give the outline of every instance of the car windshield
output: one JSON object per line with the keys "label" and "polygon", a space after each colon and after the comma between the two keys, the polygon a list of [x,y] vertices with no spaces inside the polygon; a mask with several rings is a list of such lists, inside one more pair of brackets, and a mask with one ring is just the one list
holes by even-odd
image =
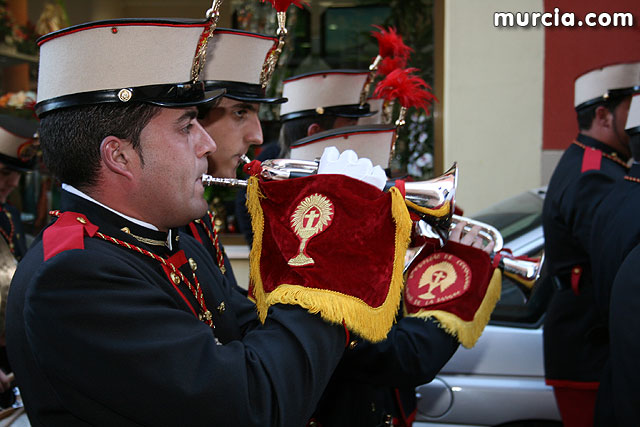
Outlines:
{"label": "car windshield", "polygon": [[523,193],[497,203],[473,216],[476,220],[490,224],[497,228],[502,235],[505,242],[510,241],[542,225],[542,212],[543,198],[545,193],[544,188]]}
{"label": "car windshield", "polygon": [[[540,188],[521,193],[497,203],[473,216],[473,219],[492,225],[498,229],[503,237],[505,248],[512,250],[519,255],[524,255],[532,257],[539,257],[543,249],[542,210],[546,188]],[[549,298],[549,289],[538,286],[531,288],[525,286],[513,278],[503,274],[501,297],[491,316],[491,323],[506,326],[512,326],[533,328],[540,326]]]}

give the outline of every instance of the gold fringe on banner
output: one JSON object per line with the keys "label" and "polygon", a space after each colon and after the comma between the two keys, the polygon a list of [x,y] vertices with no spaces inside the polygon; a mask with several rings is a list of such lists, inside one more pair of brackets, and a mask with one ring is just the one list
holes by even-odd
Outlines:
{"label": "gold fringe on banner", "polygon": [[502,275],[500,270],[496,268],[490,280],[490,282],[482,302],[471,321],[464,321],[454,314],[446,311],[438,310],[422,310],[416,313],[410,314],[405,314],[406,316],[423,318],[424,319],[433,318],[437,319],[443,329],[448,333],[457,337],[458,341],[466,348],[472,348],[476,343],[489,321],[496,304],[500,298],[501,290]]}

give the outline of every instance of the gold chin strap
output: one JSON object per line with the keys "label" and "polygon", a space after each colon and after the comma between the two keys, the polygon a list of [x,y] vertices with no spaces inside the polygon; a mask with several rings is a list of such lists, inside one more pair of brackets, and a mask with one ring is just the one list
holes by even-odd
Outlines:
{"label": "gold chin strap", "polygon": [[191,78],[194,83],[198,80],[206,61],[206,57],[208,42],[212,37],[217,26],[220,14],[219,10],[223,0],[213,0],[212,6],[206,13],[206,17],[209,21],[209,25],[204,29],[199,41],[193,63],[191,73]]}
{"label": "gold chin strap", "polygon": [[121,228],[121,232],[122,231],[138,240],[139,242],[154,246],[166,246],[166,241],[163,241],[152,239],[147,238],[133,234],[128,227],[125,227]]}
{"label": "gold chin strap", "polygon": [[278,38],[278,42],[277,47],[270,52],[265,61],[262,68],[260,80],[261,86],[264,90],[266,88],[276,67],[285,45],[285,39],[287,34],[286,23],[286,12],[277,12],[278,28],[277,32]]}
{"label": "gold chin strap", "polygon": [[369,67],[369,74],[361,92],[360,97],[360,106],[364,106],[367,100],[370,90],[371,85],[375,78],[379,65],[382,60],[382,56],[378,54],[372,63]]}

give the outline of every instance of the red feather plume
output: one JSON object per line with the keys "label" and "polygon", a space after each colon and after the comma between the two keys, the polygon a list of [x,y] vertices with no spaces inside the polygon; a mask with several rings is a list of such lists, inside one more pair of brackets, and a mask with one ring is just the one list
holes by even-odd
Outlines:
{"label": "red feather plume", "polygon": [[[290,5],[293,4],[298,7],[302,9],[303,1],[301,0],[268,0],[273,6],[276,10],[278,12],[286,12]],[[261,0],[263,3],[267,0]],[[304,4],[308,4],[305,1]]]}
{"label": "red feather plume", "polygon": [[372,31],[371,35],[377,39],[379,47],[379,55],[382,57],[397,57],[407,59],[413,50],[405,44],[401,36],[399,35],[394,27],[389,27],[386,31],[382,26],[373,25],[380,32]]}
{"label": "red feather plume", "polygon": [[396,100],[405,108],[415,107],[424,109],[427,114],[429,114],[429,108],[437,98],[429,91],[431,88],[423,79],[410,73],[417,71],[417,68],[399,69],[394,70],[386,77],[377,84],[373,95],[388,101]]}
{"label": "red feather plume", "polygon": [[397,69],[402,69],[406,67],[407,63],[406,58],[398,57],[394,58],[388,57],[384,57],[380,63],[377,69],[377,73],[380,75],[385,76],[389,74],[393,71]]}

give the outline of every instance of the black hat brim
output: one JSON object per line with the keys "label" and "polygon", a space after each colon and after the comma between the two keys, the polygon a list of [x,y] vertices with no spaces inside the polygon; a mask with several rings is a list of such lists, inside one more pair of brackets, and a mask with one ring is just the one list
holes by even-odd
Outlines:
{"label": "black hat brim", "polygon": [[357,103],[352,105],[345,105],[326,107],[322,108],[321,112],[313,109],[293,112],[280,116],[281,121],[285,121],[305,117],[319,116],[328,115],[340,117],[351,118],[369,117],[375,114],[378,111],[370,111],[370,107],[368,103],[361,106]]}
{"label": "black hat brim", "polygon": [[201,105],[211,103],[220,98],[226,93],[226,89],[217,89],[205,91],[203,82],[199,81],[194,83],[152,85],[118,89],[85,92],[57,97],[37,103],[35,109],[39,117],[49,112],[62,108],[109,103],[117,103],[123,105],[131,103],[144,103],[169,108],[175,108]]}

